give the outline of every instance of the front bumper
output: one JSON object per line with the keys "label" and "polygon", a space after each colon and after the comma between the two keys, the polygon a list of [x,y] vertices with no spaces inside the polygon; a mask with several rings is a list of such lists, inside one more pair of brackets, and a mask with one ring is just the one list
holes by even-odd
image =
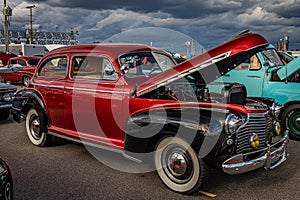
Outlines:
{"label": "front bumper", "polygon": [[12,107],[12,103],[2,103],[4,104],[0,104],[0,110],[3,109],[11,108]]}
{"label": "front bumper", "polygon": [[[255,170],[263,167],[266,169],[273,169],[275,168],[284,162],[287,158],[287,146],[289,139],[288,135],[288,131],[285,131],[284,136],[277,142],[263,149],[254,152],[239,154],[231,157],[225,161],[223,162],[222,167],[223,171],[228,174],[233,175],[240,174]],[[266,152],[261,156],[254,159],[245,161],[245,158],[255,154],[264,153],[262,152]]]}

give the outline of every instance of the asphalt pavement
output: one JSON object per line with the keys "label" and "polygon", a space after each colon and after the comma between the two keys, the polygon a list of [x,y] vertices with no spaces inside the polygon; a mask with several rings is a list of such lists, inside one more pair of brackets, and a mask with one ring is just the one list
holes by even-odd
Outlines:
{"label": "asphalt pavement", "polygon": [[[41,200],[94,199],[153,199],[157,200],[162,199],[212,199],[214,198],[198,193],[191,195],[184,195],[173,192],[164,186],[155,172],[143,173],[131,173],[121,172],[111,168],[102,163],[91,155],[81,144],[58,140],[54,146],[43,148],[33,146],[28,140],[25,132],[24,123],[18,124],[10,117],[8,120],[0,121],[0,157],[6,161],[10,167],[13,175],[15,199]],[[299,168],[300,160],[300,142],[291,141],[289,144],[289,158],[284,164],[274,170],[268,171],[261,169],[246,174],[235,176],[231,176],[224,174],[220,169],[211,169],[208,180],[201,190],[216,195],[215,199],[287,199],[294,200],[299,199],[300,193],[299,189],[300,177],[300,172]],[[116,157],[120,159],[121,155],[103,150],[99,150],[99,153],[112,159]],[[121,162],[126,167],[130,167],[134,169],[138,164],[129,161]]]}

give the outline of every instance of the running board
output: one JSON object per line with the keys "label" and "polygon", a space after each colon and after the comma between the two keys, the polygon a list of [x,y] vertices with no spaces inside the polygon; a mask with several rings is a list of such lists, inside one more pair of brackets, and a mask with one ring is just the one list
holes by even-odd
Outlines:
{"label": "running board", "polygon": [[48,132],[49,135],[53,135],[53,136],[67,140],[74,142],[79,143],[93,147],[109,151],[116,153],[122,154],[125,158],[135,162],[138,163],[142,163],[142,160],[135,158],[127,154],[123,151],[118,149],[113,148],[103,145],[92,143],[93,142],[84,141],[77,139],[66,136],[63,136],[52,132]]}

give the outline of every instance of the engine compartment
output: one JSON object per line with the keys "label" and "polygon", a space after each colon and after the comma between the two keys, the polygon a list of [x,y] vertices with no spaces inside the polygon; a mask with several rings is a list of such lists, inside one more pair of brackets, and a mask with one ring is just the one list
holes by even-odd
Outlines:
{"label": "engine compartment", "polygon": [[236,104],[245,105],[247,101],[247,92],[245,86],[241,84],[235,83],[213,83],[214,87],[220,88],[216,91],[211,92],[209,86],[202,77],[200,73],[196,72],[164,86],[159,87],[159,88],[141,96],[141,98],[160,99],[165,100],[169,100],[195,102],[200,102],[223,103]]}

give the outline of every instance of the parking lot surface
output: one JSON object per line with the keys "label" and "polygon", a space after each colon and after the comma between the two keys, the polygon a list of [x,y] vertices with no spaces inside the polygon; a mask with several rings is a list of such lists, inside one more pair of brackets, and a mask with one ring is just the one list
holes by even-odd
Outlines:
{"label": "parking lot surface", "polygon": [[[157,199],[211,199],[211,197],[198,193],[191,195],[182,195],[171,191],[165,187],[154,172],[136,174],[121,172],[111,168],[103,164],[95,158],[80,144],[58,140],[55,146],[43,148],[36,147],[31,144],[27,138],[24,127],[24,123],[18,124],[11,118],[0,122],[0,157],[7,161],[12,171],[14,184],[15,199],[57,199]],[[299,189],[300,177],[299,165],[300,161],[300,142],[290,141],[289,146],[289,158],[284,164],[275,169],[270,171],[266,171],[262,169],[238,176],[230,176],[225,174],[218,169],[211,169],[208,181],[201,190],[217,195],[215,199],[299,199],[300,193]],[[118,157],[122,160],[121,155],[103,150],[99,150],[99,153],[110,158]],[[123,167],[140,167],[135,163],[124,159],[127,166]]]}

